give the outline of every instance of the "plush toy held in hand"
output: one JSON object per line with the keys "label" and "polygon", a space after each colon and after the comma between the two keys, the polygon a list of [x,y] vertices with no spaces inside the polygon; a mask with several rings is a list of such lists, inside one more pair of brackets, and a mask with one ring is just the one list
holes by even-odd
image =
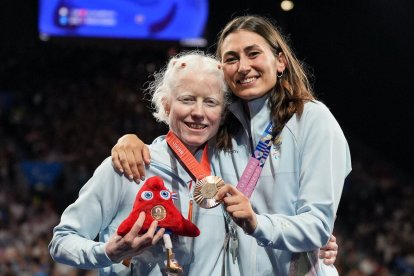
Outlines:
{"label": "plush toy held in hand", "polygon": [[[129,232],[139,216],[139,212],[145,211],[145,220],[139,233],[142,234],[146,232],[151,224],[154,220],[158,220],[158,227],[165,228],[167,233],[171,233],[182,236],[197,237],[200,233],[200,232],[196,225],[189,220],[185,219],[173,203],[172,194],[165,186],[162,178],[155,176],[148,179],[140,189],[137,194],[134,204],[133,209],[130,214],[120,225],[117,231],[118,235],[123,236]],[[167,250],[167,270],[176,273],[181,273],[183,268],[174,260],[174,256],[172,252],[172,242],[169,234],[164,234],[163,238],[165,246]]]}

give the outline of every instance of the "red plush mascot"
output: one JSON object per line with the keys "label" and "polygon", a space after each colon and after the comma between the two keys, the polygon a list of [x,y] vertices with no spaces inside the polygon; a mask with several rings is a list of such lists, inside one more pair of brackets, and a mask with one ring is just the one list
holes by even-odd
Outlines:
{"label": "red plush mascot", "polygon": [[[133,209],[128,217],[122,222],[117,231],[118,235],[123,236],[129,232],[138,218],[140,212],[145,211],[145,220],[139,234],[145,233],[148,229],[150,225],[154,220],[158,220],[158,226],[166,229],[166,233],[171,232],[177,235],[193,237],[199,236],[200,232],[196,225],[189,220],[185,219],[173,203],[172,194],[165,186],[162,178],[155,176],[148,179],[140,189],[137,194],[134,204]],[[167,252],[167,269],[172,272],[181,273],[183,268],[174,260],[174,256],[172,252],[172,242],[169,234],[164,234],[164,241]]]}

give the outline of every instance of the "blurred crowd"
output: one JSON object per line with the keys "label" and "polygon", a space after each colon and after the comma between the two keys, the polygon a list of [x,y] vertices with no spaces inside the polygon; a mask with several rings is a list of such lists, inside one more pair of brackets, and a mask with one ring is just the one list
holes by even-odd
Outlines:
{"label": "blurred crowd", "polygon": [[[149,102],[142,89],[154,71],[158,69],[175,50],[104,47],[52,45],[45,44],[32,49],[23,47],[6,53],[0,52],[0,262],[0,275],[94,275],[95,271],[84,271],[57,264],[51,259],[47,247],[54,227],[59,221],[60,214],[66,206],[76,199],[77,193],[103,159],[110,155],[111,148],[122,134],[138,132],[145,142],[150,143],[153,138],[166,131],[166,127],[156,123],[151,114]],[[356,138],[346,132],[351,148],[353,170],[345,185],[334,232],[340,248],[336,265],[341,275],[414,275],[414,242],[412,238],[414,218],[409,212],[414,209],[414,192],[412,181],[408,176]],[[61,164],[62,168],[47,182],[37,174],[31,175],[21,166],[25,162],[38,162],[36,164]],[[33,164],[31,172],[41,168]]]}

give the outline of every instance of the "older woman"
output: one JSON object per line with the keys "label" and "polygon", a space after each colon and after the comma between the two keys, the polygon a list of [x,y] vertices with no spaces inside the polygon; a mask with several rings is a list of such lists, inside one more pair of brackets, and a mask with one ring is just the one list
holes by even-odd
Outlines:
{"label": "older woman", "polygon": [[[190,173],[186,164],[176,152],[178,144],[179,150],[201,162],[197,164],[208,174],[213,146],[208,147],[209,140],[217,133],[225,104],[226,85],[219,62],[213,58],[198,52],[189,52],[172,58],[165,69],[155,75],[155,80],[149,87],[155,109],[154,116],[160,121],[167,123],[170,128],[169,135],[150,147],[152,155],[151,167],[147,172],[147,176],[158,176],[162,177],[168,189],[177,193],[176,207],[185,215],[192,214],[192,220],[202,232],[198,238],[181,237],[173,238],[173,245],[176,259],[183,269],[184,275],[220,275],[223,271],[237,276],[238,271],[232,271],[234,264],[224,256],[228,253],[222,248],[226,235],[224,218],[221,208],[206,210],[192,204],[192,196],[195,182],[199,176]],[[169,272],[166,266],[162,245],[156,244],[163,233],[163,229],[157,231],[155,222],[144,236],[137,236],[144,220],[143,213],[129,233],[123,237],[116,235],[117,227],[128,215],[133,205],[139,186],[133,184],[112,169],[111,159],[107,158],[96,170],[93,176],[80,191],[78,199],[66,209],[62,215],[60,224],[54,228],[53,238],[49,246],[51,255],[55,261],[86,269],[99,268],[100,274],[164,275]],[[119,262],[132,256],[132,266],[128,267]],[[99,241],[93,240],[99,234]]]}

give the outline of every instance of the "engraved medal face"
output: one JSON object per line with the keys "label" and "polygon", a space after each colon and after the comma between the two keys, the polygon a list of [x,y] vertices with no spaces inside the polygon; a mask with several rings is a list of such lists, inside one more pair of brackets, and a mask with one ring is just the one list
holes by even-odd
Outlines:
{"label": "engraved medal face", "polygon": [[211,183],[207,183],[202,186],[200,191],[202,196],[209,199],[214,197],[217,192],[216,185]]}
{"label": "engraved medal face", "polygon": [[194,199],[200,207],[210,209],[208,208],[213,208],[219,205],[222,201],[216,201],[214,198],[220,188],[224,186],[224,182],[221,177],[215,176],[207,176],[202,179],[197,181],[194,191]]}
{"label": "engraved medal face", "polygon": [[155,205],[151,210],[151,215],[155,220],[159,221],[163,220],[166,216],[166,209],[161,205]]}

